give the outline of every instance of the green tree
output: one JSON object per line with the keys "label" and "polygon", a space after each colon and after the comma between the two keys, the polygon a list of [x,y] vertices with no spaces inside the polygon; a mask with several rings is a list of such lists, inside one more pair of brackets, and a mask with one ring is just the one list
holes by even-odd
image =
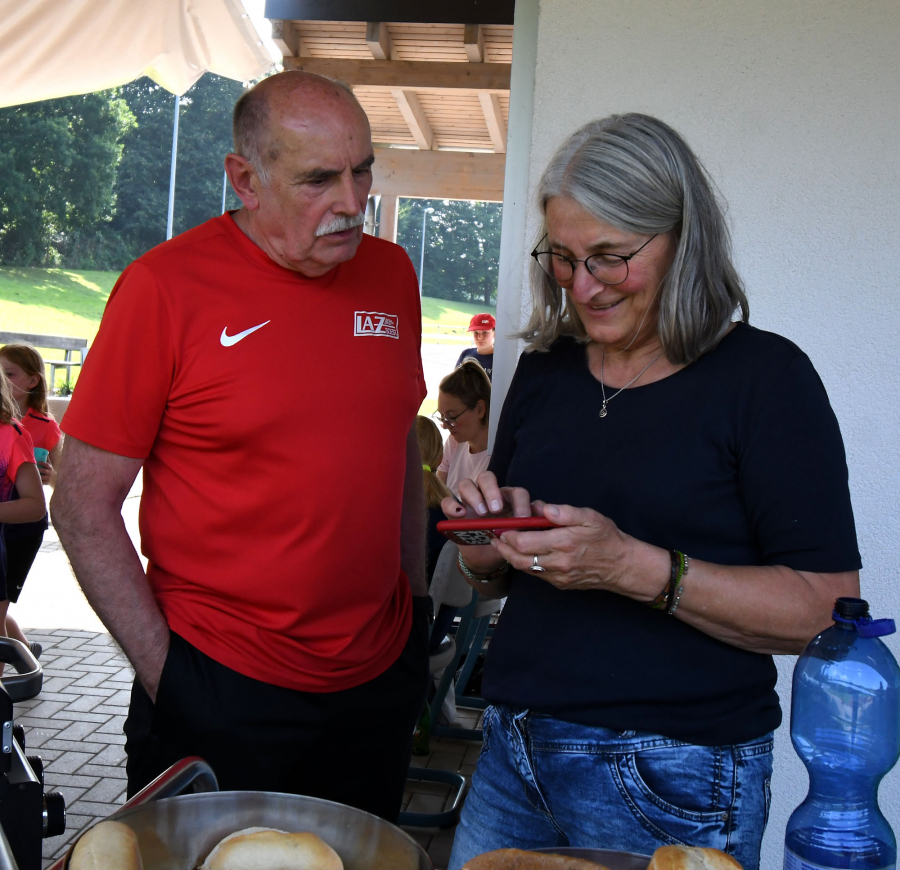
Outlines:
{"label": "green tree", "polygon": [[77,236],[105,234],[105,244],[114,248],[119,244],[108,230],[113,208],[116,171],[122,152],[121,138],[134,123],[133,116],[115,89],[107,92],[49,100],[0,110],[0,169],[4,182],[0,189],[0,263],[25,265],[41,265],[59,261]]}
{"label": "green tree", "polygon": [[[122,87],[123,95],[137,118],[137,126],[126,138],[123,158],[116,187],[117,205],[114,227],[128,243],[131,260],[165,240],[175,97],[145,77]],[[182,97],[180,107],[173,234],[177,234],[221,213],[224,157],[231,149],[231,116],[234,104],[243,90],[240,83],[207,73]],[[240,204],[229,187],[226,208],[235,208]]]}
{"label": "green tree", "polygon": [[[400,199],[398,220],[398,241],[407,251],[418,273],[421,260],[423,216],[425,229],[425,246],[423,291],[423,295],[491,306],[496,304],[500,234],[502,207],[499,203],[453,200]],[[423,210],[434,208],[430,214]]]}

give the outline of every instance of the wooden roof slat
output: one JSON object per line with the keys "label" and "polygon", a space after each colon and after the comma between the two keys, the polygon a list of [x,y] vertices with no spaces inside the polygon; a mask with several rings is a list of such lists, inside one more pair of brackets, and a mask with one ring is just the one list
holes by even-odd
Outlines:
{"label": "wooden roof slat", "polygon": [[[472,149],[501,152],[505,147],[503,139],[509,111],[509,81],[513,28],[509,25],[485,25],[469,29],[470,54],[474,45],[482,52],[483,62],[471,62],[465,46],[466,23],[432,24],[397,22],[355,22],[295,20],[283,22],[292,28],[306,57],[285,57],[285,68],[306,69],[332,76],[350,84],[370,119],[375,143],[434,149]],[[392,91],[400,92],[406,119]],[[384,54],[385,59],[375,58],[373,54]]]}

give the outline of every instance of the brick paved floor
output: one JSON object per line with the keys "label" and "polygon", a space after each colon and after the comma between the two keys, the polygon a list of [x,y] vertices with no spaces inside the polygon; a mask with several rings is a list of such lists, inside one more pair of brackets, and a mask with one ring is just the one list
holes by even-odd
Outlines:
{"label": "brick paved floor", "polygon": [[[45,868],[63,854],[77,835],[96,820],[107,817],[124,802],[126,788],[122,727],[127,708],[132,670],[114,641],[105,633],[72,629],[30,629],[27,636],[45,645],[41,660],[44,671],[43,689],[38,697],[15,705],[16,722],[25,727],[27,754],[41,756],[45,767],[45,789],[63,793],[67,806],[67,829],[64,835],[43,841]],[[442,738],[431,738],[431,755],[412,759],[415,765],[458,771],[470,779],[481,744]],[[407,789],[403,807],[420,812],[443,810],[449,801],[445,788],[425,783],[416,783]],[[436,870],[446,869],[453,836],[453,830],[407,830],[428,851]],[[475,726],[477,714],[461,709],[458,716],[465,726]]]}

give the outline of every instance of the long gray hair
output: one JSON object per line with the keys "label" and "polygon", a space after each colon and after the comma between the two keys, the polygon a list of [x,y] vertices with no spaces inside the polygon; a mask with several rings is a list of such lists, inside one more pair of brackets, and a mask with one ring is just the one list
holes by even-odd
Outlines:
{"label": "long gray hair", "polygon": [[[625,231],[651,235],[670,233],[677,247],[673,262],[659,290],[658,332],[667,359],[674,364],[688,364],[716,346],[726,332],[738,307],[744,322],[749,320],[749,307],[742,284],[731,262],[730,240],[723,213],[705,169],[680,135],[662,121],[640,113],[615,115],[587,124],[568,138],[552,158],[539,183],[537,196],[542,215],[551,197],[569,197],[597,219]],[[530,350],[546,350],[560,335],[569,334],[588,340],[582,323],[564,290],[533,261],[531,279],[534,308],[529,323],[519,336],[529,342]],[[541,239],[547,233],[546,220],[542,220]]]}

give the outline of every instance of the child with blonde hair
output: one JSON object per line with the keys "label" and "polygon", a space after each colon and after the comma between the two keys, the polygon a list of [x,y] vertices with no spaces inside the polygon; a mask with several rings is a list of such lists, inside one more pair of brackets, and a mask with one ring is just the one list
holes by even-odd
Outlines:
{"label": "child with blonde hair", "polygon": [[[4,531],[12,525],[38,521],[47,514],[40,474],[36,468],[31,438],[16,418],[18,410],[5,374],[0,367],[0,520]],[[10,601],[7,585],[5,534],[0,536],[0,635],[7,636],[7,613]],[[16,639],[27,642],[19,630]]]}
{"label": "child with blonde hair", "polygon": [[[24,344],[7,344],[0,348],[0,365],[9,383],[20,423],[31,438],[38,470],[44,485],[54,486],[62,447],[62,433],[57,423],[49,412],[44,362],[39,352],[32,345]],[[5,536],[7,560],[7,589],[9,602],[16,603],[48,527],[47,514],[37,522],[6,527]],[[6,627],[9,635],[27,643],[25,636],[12,615],[6,616]],[[38,657],[43,650],[38,642],[28,642],[34,654]]]}

